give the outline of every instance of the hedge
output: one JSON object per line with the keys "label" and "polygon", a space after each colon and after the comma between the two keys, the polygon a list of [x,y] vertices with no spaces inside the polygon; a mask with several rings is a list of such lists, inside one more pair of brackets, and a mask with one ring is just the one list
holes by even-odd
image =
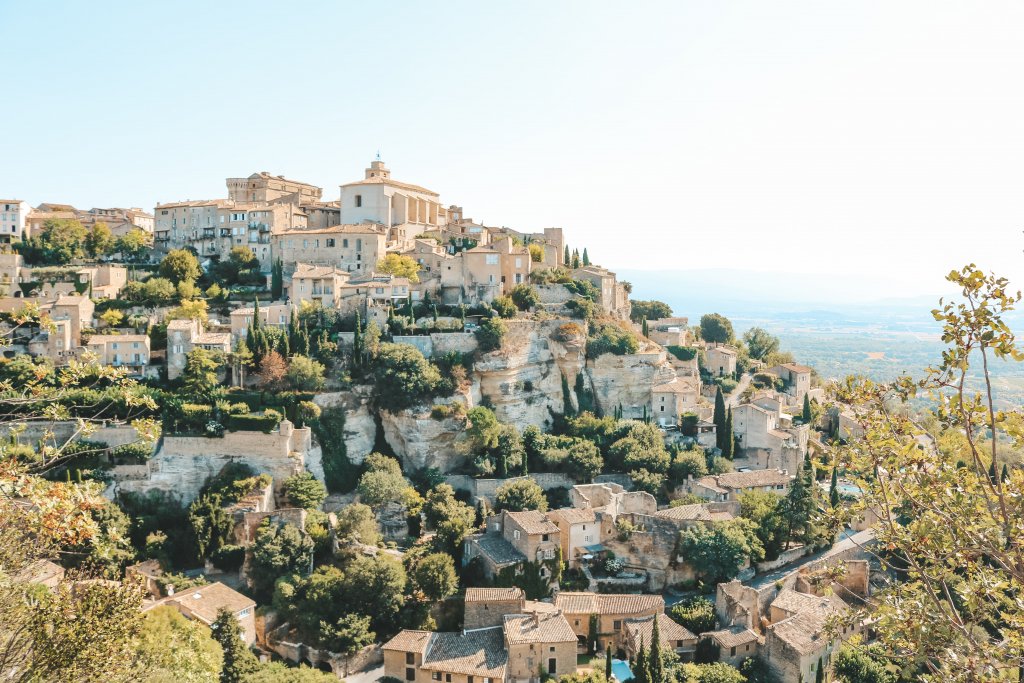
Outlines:
{"label": "hedge", "polygon": [[281,414],[274,411],[266,411],[265,415],[256,415],[252,414],[244,415],[234,415],[228,416],[225,422],[226,426],[229,431],[261,431],[267,433],[272,432],[278,425],[282,418]]}

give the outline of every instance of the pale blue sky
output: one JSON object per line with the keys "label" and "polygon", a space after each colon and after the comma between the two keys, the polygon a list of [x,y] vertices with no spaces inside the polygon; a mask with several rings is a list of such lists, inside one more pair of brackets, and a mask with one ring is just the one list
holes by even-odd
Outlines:
{"label": "pale blue sky", "polygon": [[913,294],[935,290],[944,271],[970,259],[1012,276],[1020,275],[1024,205],[1024,4],[1017,2],[812,1],[800,2],[432,2],[0,2],[0,61],[4,75],[0,195],[89,206],[153,206],[154,202],[224,196],[223,178],[263,170],[320,184],[335,199],[338,184],[356,179],[379,148],[396,178],[430,187],[480,221],[530,230],[558,224],[599,262],[614,268],[734,267],[772,271],[866,273],[865,293]]}

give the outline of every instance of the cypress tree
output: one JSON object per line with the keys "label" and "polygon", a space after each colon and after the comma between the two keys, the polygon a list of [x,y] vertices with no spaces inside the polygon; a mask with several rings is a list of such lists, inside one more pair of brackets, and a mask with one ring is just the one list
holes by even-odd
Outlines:
{"label": "cypress tree", "polygon": [[271,293],[272,299],[277,300],[281,298],[283,294],[283,262],[279,256],[275,261],[272,267],[271,288]]}
{"label": "cypress tree", "polygon": [[1004,463],[1002,467],[1000,478],[1003,483],[1007,482],[1009,478],[1007,464]]}
{"label": "cypress tree", "polygon": [[563,416],[567,418],[572,417],[575,413],[572,402],[570,388],[565,374],[563,372],[561,379],[562,383],[563,405]]}
{"label": "cypress tree", "polygon": [[611,646],[609,643],[606,647],[606,654],[605,675],[607,681],[611,681],[612,675],[612,651]]}
{"label": "cypress tree", "polygon": [[634,679],[634,683],[651,683],[649,673],[650,673],[647,662],[647,654],[644,647],[643,637],[641,635],[640,645],[636,657],[636,661],[633,669]]}
{"label": "cypress tree", "polygon": [[242,638],[242,632],[239,622],[233,614],[227,610],[222,608],[218,613],[216,619],[211,625],[211,634],[214,640],[219,643],[223,651],[223,663],[219,679],[221,683],[240,683],[250,674],[258,670],[258,662],[255,656],[248,648]]}
{"label": "cypress tree", "polygon": [[713,422],[716,427],[716,444],[718,448],[724,452],[725,448],[724,444],[725,442],[724,438],[726,426],[726,409],[723,395],[720,387],[718,387],[716,393],[715,403],[713,415]]}
{"label": "cypress tree", "polygon": [[649,659],[650,677],[650,683],[664,683],[664,678],[663,663],[661,658],[660,639],[658,620],[657,615],[653,616],[652,639]]}
{"label": "cypress tree", "polygon": [[357,309],[355,317],[355,328],[353,340],[352,363],[354,366],[359,367],[362,365],[362,333],[361,316]]}
{"label": "cypress tree", "polygon": [[815,678],[816,683],[824,683],[825,679],[823,658],[819,657]]}
{"label": "cypress tree", "polygon": [[572,255],[572,269],[576,269],[580,267],[580,256],[578,250],[574,249]]}
{"label": "cypress tree", "polygon": [[988,472],[988,476],[990,481],[993,485],[996,483],[997,479],[996,480],[997,474],[994,460],[990,463],[990,467]]}
{"label": "cypress tree", "polygon": [[588,255],[588,251],[585,247],[583,253],[582,258],[582,262],[584,266],[589,266],[590,264],[590,260]]}
{"label": "cypress tree", "polygon": [[569,248],[567,244],[564,246],[563,265],[569,266],[571,261]]}
{"label": "cypress tree", "polygon": [[734,456],[734,450],[735,444],[733,432],[733,422],[731,406],[727,410],[723,455],[723,456],[730,460],[732,460]]}
{"label": "cypress tree", "polygon": [[642,334],[644,338],[649,338],[649,330],[648,323],[646,317],[642,321]]}
{"label": "cypress tree", "polygon": [[812,418],[812,414],[809,395],[805,393],[803,401],[802,419],[804,424],[811,424]]}
{"label": "cypress tree", "polygon": [[830,504],[832,508],[837,508],[840,502],[840,497],[838,489],[838,476],[837,467],[833,467],[831,476],[830,491],[829,495],[830,499]]}

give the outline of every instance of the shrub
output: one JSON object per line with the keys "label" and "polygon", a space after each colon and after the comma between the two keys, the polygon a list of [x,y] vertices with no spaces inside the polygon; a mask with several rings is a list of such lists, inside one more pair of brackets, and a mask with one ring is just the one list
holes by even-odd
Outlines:
{"label": "shrub", "polygon": [[225,572],[234,572],[239,570],[244,562],[245,552],[245,548],[238,545],[224,545],[212,553],[211,560],[215,567]]}
{"label": "shrub", "polygon": [[308,510],[319,509],[327,495],[326,487],[309,472],[302,472],[286,479],[283,485],[283,490],[290,502],[298,507]]}
{"label": "shrub", "polygon": [[585,331],[581,325],[573,322],[569,322],[562,325],[552,334],[552,338],[560,342],[566,342],[580,339],[585,335]]}
{"label": "shrub", "polygon": [[249,414],[243,415],[231,415],[226,418],[226,427],[231,431],[259,431],[267,433],[271,432],[276,428],[283,418],[281,413],[273,409],[267,408],[262,415]]}
{"label": "shrub", "polygon": [[573,280],[564,284],[567,290],[583,298],[594,302],[599,298],[600,292],[590,281],[584,280]]}
{"label": "shrub", "polygon": [[423,401],[435,393],[441,382],[441,377],[437,367],[430,363],[419,350],[410,345],[385,343],[381,345],[374,368],[376,399],[381,408],[392,411],[404,409]]}
{"label": "shrub", "polygon": [[501,485],[495,492],[495,512],[506,510],[513,512],[517,512],[529,510],[548,511],[548,502],[541,487],[532,479],[518,479]]}
{"label": "shrub", "polygon": [[715,378],[715,383],[720,386],[724,394],[728,394],[734,391],[738,385],[738,382],[728,377]]}
{"label": "shrub", "polygon": [[540,303],[540,298],[536,289],[528,284],[522,283],[515,286],[512,290],[510,294],[512,300],[519,309],[524,311],[532,309]]}
{"label": "shrub", "polygon": [[598,307],[594,302],[588,299],[578,299],[571,300],[566,303],[566,307],[574,318],[586,320],[592,320],[597,317]]}
{"label": "shrub", "polygon": [[606,323],[593,326],[587,342],[587,357],[596,358],[606,353],[611,353],[615,355],[623,355],[636,353],[639,348],[639,342],[635,334],[631,331],[612,323]]}
{"label": "shrub", "polygon": [[675,345],[671,345],[666,347],[669,352],[678,359],[684,361],[690,361],[697,357],[697,349],[694,347],[687,347]]}
{"label": "shrub", "polygon": [[503,338],[507,332],[507,326],[501,318],[490,317],[484,319],[481,323],[475,334],[481,351],[486,352],[497,350],[501,347]]}
{"label": "shrub", "polygon": [[517,310],[516,305],[510,296],[501,296],[494,299],[491,305],[501,318],[511,318],[515,317]]}

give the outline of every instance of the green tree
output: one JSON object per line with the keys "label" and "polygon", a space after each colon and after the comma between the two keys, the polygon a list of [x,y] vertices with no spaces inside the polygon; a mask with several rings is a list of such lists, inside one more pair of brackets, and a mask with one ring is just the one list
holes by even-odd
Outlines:
{"label": "green tree", "polygon": [[491,303],[492,308],[502,318],[510,319],[514,318],[518,309],[511,296],[504,295],[495,298]]}
{"label": "green tree", "polygon": [[706,598],[698,596],[677,603],[668,609],[668,615],[675,621],[696,635],[715,630],[716,625],[716,617],[714,604]]}
{"label": "green tree", "polygon": [[44,262],[48,265],[61,265],[83,256],[84,252],[83,248],[86,240],[87,234],[86,230],[79,221],[71,219],[49,219],[44,222],[42,231],[39,237],[39,244]]}
{"label": "green tree", "polygon": [[689,564],[696,568],[699,574],[705,581],[713,584],[728,581],[735,577],[745,561],[760,561],[764,556],[764,550],[755,533],[754,524],[746,519],[740,518],[724,522],[716,523],[710,526],[698,525],[681,532],[680,543],[681,554]]}
{"label": "green tree", "polygon": [[576,269],[580,268],[581,264],[580,257],[578,250],[574,249],[572,253],[572,268]]}
{"label": "green tree", "polygon": [[564,247],[563,260],[563,264],[567,266],[570,264],[571,260],[570,251],[567,243]]}
{"label": "green tree", "polygon": [[743,340],[747,348],[750,357],[759,360],[763,360],[769,355],[779,351],[780,344],[780,340],[763,329],[759,327],[752,327],[744,333]]}
{"label": "green tree", "polygon": [[196,347],[186,355],[186,364],[182,374],[182,386],[186,395],[199,399],[207,399],[221,386],[217,373],[222,364],[222,359],[218,353],[200,347]]}
{"label": "green tree", "polygon": [[114,249],[115,245],[115,240],[109,226],[104,222],[96,222],[85,236],[84,247],[86,254],[93,259],[106,255]]}
{"label": "green tree", "polygon": [[612,677],[612,649],[610,643],[606,645],[605,660],[605,680],[610,681]]}
{"label": "green tree", "polygon": [[805,394],[803,399],[802,418],[802,422],[805,424],[812,424],[813,418],[809,394]]}
{"label": "green tree", "polygon": [[473,508],[457,500],[454,496],[454,491],[449,484],[440,484],[432,489],[427,495],[422,510],[427,524],[437,532],[438,549],[452,553],[461,552],[461,546],[465,537],[471,530],[476,516]]}
{"label": "green tree", "polygon": [[318,391],[324,387],[325,368],[323,364],[304,355],[294,355],[289,361],[287,370],[285,374],[285,379],[292,388],[301,391]]}
{"label": "green tree", "polygon": [[280,662],[269,662],[260,665],[259,669],[245,677],[244,683],[336,683],[338,679],[336,675],[320,671],[306,666],[290,667]]}
{"label": "green tree", "polygon": [[590,264],[590,260],[588,255],[588,251],[585,247],[582,256],[582,262],[583,266],[589,266]]}
{"label": "green tree", "polygon": [[803,467],[793,480],[783,506],[783,513],[787,526],[786,539],[787,543],[797,540],[809,545],[816,541],[817,502],[817,488],[814,482],[813,468],[810,461],[809,456],[805,456],[805,462]]}
{"label": "green tree", "polygon": [[318,510],[327,496],[326,486],[321,482],[311,473],[306,471],[290,477],[284,481],[282,488],[289,501],[298,507],[309,510]]}
{"label": "green tree", "polygon": [[724,452],[725,450],[727,420],[726,408],[724,396],[720,386],[716,388],[715,402],[712,421],[716,427],[716,444],[718,448]]}
{"label": "green tree", "polygon": [[886,662],[880,657],[878,648],[871,646],[864,646],[842,645],[834,655],[831,663],[834,679],[843,683],[897,683],[898,676],[886,666]]}
{"label": "green tree", "polygon": [[138,228],[133,228],[123,236],[117,239],[115,246],[116,251],[121,253],[122,257],[129,262],[138,262],[145,259],[152,244],[152,237],[145,231]]}
{"label": "green tree", "polygon": [[663,302],[655,300],[631,300],[631,308],[630,317],[632,321],[638,323],[645,319],[654,320],[671,317],[673,313],[672,308],[667,304]]}
{"label": "green tree", "polygon": [[755,533],[763,546],[766,559],[773,560],[777,558],[785,546],[788,527],[785,515],[785,501],[783,497],[769,491],[756,491],[752,490],[740,496],[740,512],[742,517],[751,521],[755,526]]}
{"label": "green tree", "polygon": [[531,309],[540,304],[540,297],[535,287],[524,283],[516,285],[511,291],[510,297],[519,310],[526,311]]}
{"label": "green tree", "polygon": [[360,497],[360,501],[375,509],[379,509],[391,502],[401,501],[408,484],[402,474],[397,460],[375,453],[370,455],[364,463],[365,471],[360,478],[357,488]]}
{"label": "green tree", "polygon": [[199,559],[207,558],[224,546],[229,543],[233,526],[233,522],[224,507],[224,502],[221,495],[217,493],[205,493],[198,498],[189,506],[188,519],[191,525],[196,548]]}
{"label": "green tree", "polygon": [[241,627],[236,617],[228,609],[221,608],[211,626],[212,637],[219,644],[223,654],[223,661],[219,679],[221,683],[244,683],[248,675],[255,672],[259,666],[258,660],[245,644]]}
{"label": "green tree", "polygon": [[428,600],[435,602],[442,600],[454,594],[458,588],[458,577],[455,570],[455,566],[451,556],[443,553],[431,553],[418,562],[412,571],[412,577],[415,584],[423,593]]}
{"label": "green tree", "polygon": [[273,300],[280,300],[283,295],[283,285],[284,271],[283,262],[279,256],[274,262],[272,266],[271,277],[271,296]]}
{"label": "green tree", "polygon": [[409,279],[410,283],[419,283],[419,275],[420,265],[414,258],[394,253],[389,253],[381,260],[376,265],[376,272],[392,275],[396,277],[403,277]]}
{"label": "green tree", "polygon": [[471,450],[475,452],[486,451],[496,446],[501,432],[501,426],[492,410],[484,406],[478,406],[469,410],[467,414],[466,433],[467,442]]}
{"label": "green tree", "polygon": [[840,504],[841,500],[838,488],[838,468],[833,466],[831,475],[829,495],[830,505],[833,509],[837,508]]}
{"label": "green tree", "polygon": [[723,443],[722,456],[731,461],[734,457],[735,441],[733,426],[732,406],[729,406],[726,414],[725,427],[722,442]]}
{"label": "green tree", "polygon": [[649,655],[644,646],[642,635],[639,648],[638,648],[633,669],[634,679],[634,683],[652,683],[649,661]]}
{"label": "green tree", "polygon": [[371,628],[371,620],[369,616],[353,614],[341,614],[334,623],[321,622],[320,631],[318,642],[330,651],[349,657],[353,655],[374,642],[375,635]]}
{"label": "green tree", "polygon": [[161,277],[165,278],[175,284],[186,281],[196,281],[202,273],[196,256],[190,251],[185,249],[176,249],[168,252],[159,265],[158,271]]}
{"label": "green tree", "polygon": [[665,680],[661,648],[658,618],[655,616],[652,621],[652,637],[649,657],[650,679],[651,683],[665,683]]}
{"label": "green tree", "polygon": [[499,318],[491,316],[483,319],[475,333],[478,342],[479,348],[482,352],[487,352],[496,350],[501,347],[504,336],[507,332],[507,326],[505,322]]}
{"label": "green tree", "polygon": [[335,534],[340,544],[359,543],[374,546],[379,543],[380,535],[375,515],[369,506],[359,503],[351,503],[337,513],[337,522],[335,528]]}
{"label": "green tree", "polygon": [[252,550],[250,577],[253,591],[264,599],[272,595],[274,583],[280,577],[292,572],[308,570],[311,564],[314,546],[313,540],[302,530],[290,524],[276,524],[266,520],[257,531]]}
{"label": "green tree", "polygon": [[543,490],[533,479],[518,479],[501,484],[495,492],[495,511],[505,511],[516,512],[531,510],[546,512],[548,508],[548,503]]}
{"label": "green tree", "polygon": [[722,315],[717,313],[712,313],[701,316],[700,323],[701,337],[704,341],[712,343],[730,343],[734,338],[734,332],[732,324],[729,319]]}
{"label": "green tree", "polygon": [[441,383],[441,377],[437,367],[428,361],[418,349],[406,344],[397,344],[385,343],[380,345],[380,350],[376,357],[374,370],[375,384],[375,394],[378,404],[386,410],[399,410],[410,407],[432,395]]}
{"label": "green tree", "polygon": [[178,681],[185,683],[205,683],[216,679],[222,671],[223,653],[217,641],[212,639],[210,630],[200,623],[186,618],[173,606],[160,606],[146,612],[137,647],[139,669],[146,674],[142,680],[151,683]]}

